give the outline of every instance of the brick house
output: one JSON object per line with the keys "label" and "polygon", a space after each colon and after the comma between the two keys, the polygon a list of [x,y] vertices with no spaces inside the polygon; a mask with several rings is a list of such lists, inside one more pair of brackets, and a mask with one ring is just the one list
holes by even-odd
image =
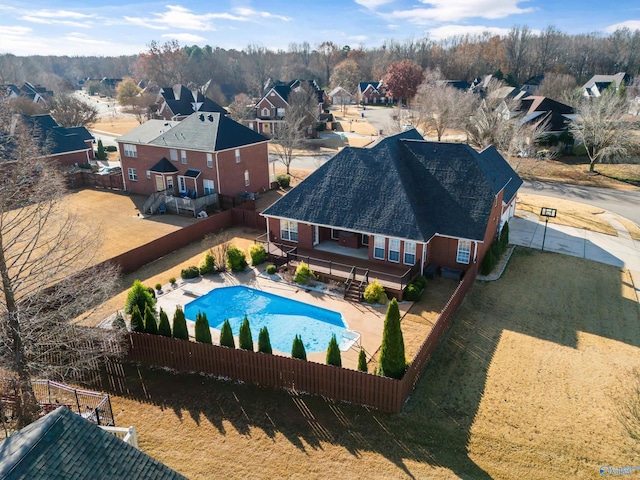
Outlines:
{"label": "brick house", "polygon": [[387,91],[382,81],[376,82],[359,82],[357,97],[359,103],[363,105],[374,104],[393,104],[393,99],[387,96]]}
{"label": "brick house", "polygon": [[[271,136],[277,123],[282,122],[286,115],[286,112],[289,107],[288,99],[291,92],[296,90],[305,81],[297,79],[289,82],[277,82],[270,87],[266,93],[255,105],[256,113],[256,118],[248,121],[249,128],[267,136]],[[318,87],[315,81],[309,80],[308,83],[316,93],[318,98],[318,116],[329,103],[326,92]],[[315,133],[315,129],[312,133],[311,134]]]}
{"label": "brick house", "polygon": [[84,126],[70,127],[60,126],[52,116],[48,114],[41,115],[21,115],[21,119],[30,131],[33,139],[45,153],[44,157],[53,159],[62,167],[78,164],[88,164],[93,157],[93,145],[94,137]]}
{"label": "brick house", "polygon": [[120,155],[125,187],[129,192],[149,195],[162,191],[169,195],[199,197],[204,195],[221,194],[235,196],[243,192],[261,192],[270,187],[268,164],[267,139],[256,132],[219,113],[203,113],[195,112],[180,122],[160,120],[151,120],[116,139]]}
{"label": "brick house", "polygon": [[355,266],[366,269],[369,277],[386,280],[385,287],[401,297],[403,288],[430,264],[462,271],[481,260],[503,224],[514,215],[516,193],[523,182],[493,146],[477,152],[466,144],[427,142],[413,129],[385,139],[370,148],[346,147],[261,214],[267,219],[266,243],[269,251],[279,250],[295,254],[318,269],[332,262],[334,276],[338,276],[336,265]]}

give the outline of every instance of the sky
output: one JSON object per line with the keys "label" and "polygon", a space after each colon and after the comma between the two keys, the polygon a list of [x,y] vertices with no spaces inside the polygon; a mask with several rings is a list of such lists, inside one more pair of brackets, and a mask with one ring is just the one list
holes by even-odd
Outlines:
{"label": "sky", "polygon": [[0,1],[0,52],[20,55],[118,56],[143,53],[151,41],[163,42],[176,39],[182,45],[207,45],[229,49],[242,49],[252,44],[275,50],[287,50],[291,43],[308,42],[312,48],[324,41],[332,41],[341,46],[373,48],[391,40],[403,41],[427,38],[438,40],[457,35],[491,33],[504,35],[514,26],[527,26],[535,32],[553,26],[567,34],[599,32],[605,35],[621,27],[640,30],[640,0],[482,0],[386,0],[256,1],[252,0],[160,1],[33,0],[21,4]]}

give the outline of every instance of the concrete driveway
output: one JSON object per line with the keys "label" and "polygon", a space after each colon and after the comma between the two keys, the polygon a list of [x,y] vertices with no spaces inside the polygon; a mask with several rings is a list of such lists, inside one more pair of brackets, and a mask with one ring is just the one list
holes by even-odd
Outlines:
{"label": "concrete driveway", "polygon": [[518,211],[518,217],[512,218],[509,222],[509,239],[510,243],[521,246],[574,256],[622,268],[628,269],[631,273],[637,297],[640,303],[640,241],[634,241],[621,223],[617,221],[615,215],[607,213],[602,215],[616,230],[617,236],[604,234],[562,225],[548,224],[545,231],[545,222],[540,220],[538,216],[529,212]]}

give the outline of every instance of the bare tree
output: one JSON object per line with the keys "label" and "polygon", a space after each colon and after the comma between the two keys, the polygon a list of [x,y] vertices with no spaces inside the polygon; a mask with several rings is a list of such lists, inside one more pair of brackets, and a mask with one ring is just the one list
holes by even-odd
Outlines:
{"label": "bare tree", "polygon": [[501,92],[504,85],[499,81],[491,80],[487,89],[486,96],[465,123],[465,131],[467,135],[467,142],[474,147],[482,150],[492,144],[504,155],[513,155],[527,146],[533,146],[545,132],[547,124],[543,123],[532,129],[523,123],[519,113],[520,107],[520,102],[511,98],[506,98]]}
{"label": "bare tree", "polygon": [[141,93],[134,97],[129,98],[124,105],[123,112],[134,115],[137,121],[141,124],[150,119],[157,109],[157,105],[155,103],[156,95],[149,93]]}
{"label": "bare tree", "polygon": [[237,94],[235,97],[233,102],[227,107],[230,113],[230,117],[237,122],[243,124],[248,120],[255,117],[255,107],[252,103],[251,99],[245,94]]}
{"label": "bare tree", "polygon": [[628,105],[626,98],[607,88],[600,97],[589,99],[585,97],[576,109],[578,120],[570,124],[570,130],[576,140],[584,145],[590,160],[590,172],[594,172],[595,163],[613,162],[631,153],[634,147],[633,135],[631,131],[632,125],[625,118],[628,111]]}
{"label": "bare tree", "polygon": [[18,428],[37,418],[39,408],[30,380],[37,376],[62,379],[96,368],[99,360],[119,350],[105,346],[114,339],[109,331],[78,326],[79,322],[86,320],[92,309],[107,299],[113,292],[118,274],[112,267],[94,267],[99,237],[94,230],[80,223],[64,206],[62,194],[64,190],[63,177],[56,172],[53,163],[43,157],[27,129],[5,107],[0,106],[0,163],[2,170],[0,184],[0,368],[11,373],[17,383],[16,411]]}
{"label": "bare tree", "polygon": [[84,126],[90,125],[96,121],[98,116],[98,112],[96,108],[89,104],[71,95],[64,94],[55,96],[50,102],[50,113],[60,125],[65,127]]}
{"label": "bare tree", "polygon": [[546,73],[540,84],[540,88],[537,94],[543,96],[559,101],[566,99],[575,91],[577,84],[575,77],[565,74]]}
{"label": "bare tree", "polygon": [[179,44],[177,40],[168,41],[161,45],[155,40],[150,42],[147,51],[139,54],[136,68],[137,72],[137,78],[146,78],[157,83],[162,87],[171,86],[175,84],[186,84],[187,78],[185,74],[188,58],[184,50]]}
{"label": "bare tree", "polygon": [[286,110],[285,115],[283,120],[275,124],[272,140],[275,150],[281,162],[285,165],[287,174],[290,174],[290,168],[293,158],[294,151],[301,148],[304,145],[305,139],[310,133],[310,129],[314,128],[318,113],[318,95],[315,89],[307,82],[302,82],[296,89],[290,92],[287,101],[289,106]]}
{"label": "bare tree", "polygon": [[440,142],[446,130],[458,127],[468,119],[472,112],[476,102],[473,94],[459,90],[454,87],[432,82],[424,82],[418,89],[414,103],[414,108],[417,112],[417,125],[423,127],[425,132],[434,132]]}

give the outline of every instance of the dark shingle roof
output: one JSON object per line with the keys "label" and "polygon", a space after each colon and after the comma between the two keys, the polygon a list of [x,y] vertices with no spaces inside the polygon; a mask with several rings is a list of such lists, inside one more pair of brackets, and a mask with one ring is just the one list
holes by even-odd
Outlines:
{"label": "dark shingle roof", "polygon": [[113,480],[146,479],[169,480],[186,478],[153,458],[63,407],[60,407],[14,434],[0,444],[0,477],[4,480],[55,480],[78,479]]}
{"label": "dark shingle roof", "polygon": [[28,127],[32,129],[34,139],[47,155],[53,155],[85,150],[91,149],[84,141],[88,138],[93,138],[84,127],[75,127],[67,128],[60,126],[50,114],[32,116],[22,115],[22,120]]}
{"label": "dark shingle roof", "polygon": [[522,179],[518,175],[499,153],[494,146],[489,146],[480,152],[478,158],[478,164],[485,175],[492,185],[496,195],[504,188],[503,201],[507,203],[516,195],[518,190],[523,183]]}
{"label": "dark shingle roof", "polygon": [[167,105],[175,115],[182,116],[187,116],[191,114],[195,111],[204,112],[215,112],[224,114],[228,113],[225,108],[221,106],[209,98],[205,96],[199,91],[193,92],[183,85],[178,85],[172,88],[168,87],[162,88],[160,93],[164,98]]}
{"label": "dark shingle roof", "polygon": [[323,103],[324,100],[323,95],[323,90],[318,87],[317,83],[313,80],[303,80],[298,79],[288,82],[283,82],[279,81],[275,82],[267,92],[263,98],[265,98],[268,94],[271,89],[275,90],[282,98],[286,102],[288,102],[288,98],[291,92],[299,86],[301,82],[305,82],[316,92],[318,103]]}
{"label": "dark shingle roof", "polygon": [[[224,150],[267,141],[265,137],[251,129],[219,113],[201,113],[196,112],[147,143],[152,145],[210,152]],[[135,138],[135,131],[124,134],[128,138]]]}
{"label": "dark shingle roof", "polygon": [[184,174],[185,177],[194,178],[198,178],[198,177],[201,173],[201,171],[196,169],[187,169],[185,173]]}
{"label": "dark shingle roof", "polygon": [[385,139],[371,148],[345,148],[264,212],[265,216],[285,218],[337,228],[425,242],[436,234],[483,241],[495,194],[494,185],[481,168],[498,160],[488,153],[483,161],[481,155],[466,144],[427,142],[413,129]]}
{"label": "dark shingle roof", "polygon": [[162,159],[149,169],[151,172],[158,173],[174,173],[179,171],[165,156]]}
{"label": "dark shingle roof", "polygon": [[374,89],[378,90],[381,82],[373,82],[369,81],[371,82],[360,82],[359,85],[359,89],[360,93],[364,93],[364,92],[370,84]]}

